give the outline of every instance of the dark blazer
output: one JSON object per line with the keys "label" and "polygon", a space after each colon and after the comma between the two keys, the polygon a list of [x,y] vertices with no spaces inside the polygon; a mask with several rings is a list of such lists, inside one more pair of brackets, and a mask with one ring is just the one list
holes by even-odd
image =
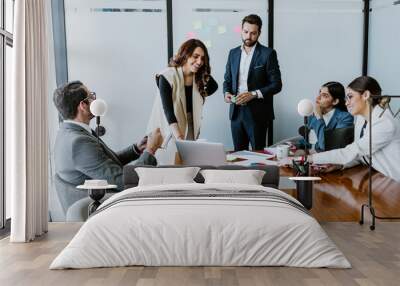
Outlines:
{"label": "dark blazer", "polygon": [[[250,91],[260,90],[264,98],[251,100],[247,105],[251,111],[254,120],[258,122],[266,122],[275,118],[273,108],[273,95],[281,91],[282,87],[281,75],[277,58],[276,51],[272,49],[257,43],[250,65],[247,83],[249,92]],[[241,46],[231,49],[228,58],[224,80],[223,88],[224,96],[227,91],[233,95],[237,95],[239,82],[239,73],[241,54]],[[232,120],[238,107],[234,104],[231,104],[230,109],[230,119]]]}

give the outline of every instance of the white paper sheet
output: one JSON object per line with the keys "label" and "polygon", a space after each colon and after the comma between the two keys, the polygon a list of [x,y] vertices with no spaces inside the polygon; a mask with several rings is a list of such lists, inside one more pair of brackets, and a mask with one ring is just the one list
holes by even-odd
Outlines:
{"label": "white paper sheet", "polygon": [[239,151],[229,154],[236,157],[245,159],[247,158],[252,159],[257,158],[270,159],[274,158],[274,155],[266,154],[262,153],[254,152],[243,150],[244,151]]}

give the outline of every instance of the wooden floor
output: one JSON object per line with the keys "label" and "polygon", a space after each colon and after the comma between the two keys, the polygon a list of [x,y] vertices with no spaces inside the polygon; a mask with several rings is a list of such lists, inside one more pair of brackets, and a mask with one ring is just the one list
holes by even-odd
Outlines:
{"label": "wooden floor", "polygon": [[[0,285],[48,285],[57,286],[66,285],[70,286],[81,285],[132,285],[143,286],[164,285],[168,286],[191,285],[244,285],[248,286],[279,285],[400,285],[400,222],[388,222],[378,221],[376,231],[369,231],[369,220],[362,227],[358,223],[361,205],[368,201],[368,170],[364,167],[358,167],[321,176],[322,180],[314,185],[314,205],[312,211],[313,216],[319,221],[330,237],[342,251],[354,267],[350,270],[330,269],[308,269],[281,267],[132,267],[82,270],[48,270],[49,265],[76,233],[82,224],[51,223],[48,234],[28,244],[10,244],[7,238],[0,241]],[[375,172],[373,183],[373,201],[378,215],[387,216],[400,216],[400,184]],[[291,169],[281,168],[281,175],[292,176]],[[294,196],[294,190],[285,190]]]}
{"label": "wooden floor", "polygon": [[35,285],[71,286],[78,285],[132,285],[143,286],[164,285],[168,286],[191,285],[225,285],[229,286],[240,285],[252,286],[271,285],[386,285],[400,285],[400,222],[379,222],[375,231],[370,231],[367,225],[361,226],[353,222],[328,222],[321,224],[332,239],[343,252],[352,264],[353,268],[348,270],[336,269],[313,269],[278,267],[137,267],[109,268],[81,270],[48,270],[50,263],[66,245],[77,231],[82,224],[50,223],[49,233],[29,244],[10,244],[7,238],[0,241],[0,286]]}

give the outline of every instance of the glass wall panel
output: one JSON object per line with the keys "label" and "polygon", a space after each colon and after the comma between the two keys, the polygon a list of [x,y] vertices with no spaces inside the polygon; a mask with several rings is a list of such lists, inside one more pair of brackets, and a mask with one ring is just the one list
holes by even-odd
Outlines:
{"label": "glass wall panel", "polygon": [[108,101],[108,111],[102,122],[107,131],[104,139],[112,149],[119,149],[125,147],[142,138],[145,132],[151,109],[157,89],[154,76],[159,71],[166,66],[168,57],[167,52],[166,0],[143,1],[65,0],[65,12],[68,66],[68,74],[69,80],[81,80],[92,90],[96,92],[98,97]]}
{"label": "glass wall panel", "polygon": [[[5,71],[6,71],[5,76],[5,99],[9,99],[11,95],[12,81],[13,58],[12,53],[12,47],[6,45],[6,58],[5,62],[6,66]],[[6,215],[6,219],[11,218],[11,197],[10,188],[5,188],[5,199],[6,205],[5,203],[6,209],[5,213]],[[6,170],[8,169],[7,167]]]}
{"label": "glass wall panel", "polygon": [[321,85],[329,81],[338,81],[345,85],[362,73],[363,13],[363,1],[331,1],[321,0],[317,1],[311,0],[298,1],[294,0],[280,0],[275,2],[275,18],[274,41],[280,63],[283,83],[283,89],[281,93],[275,96],[275,112],[276,116],[274,134],[275,141],[297,135],[297,131],[303,120],[297,113],[297,103],[304,98],[315,100]]}
{"label": "glass wall panel", "polygon": [[8,32],[13,33],[13,29],[14,13],[14,0],[5,0],[5,15],[6,13],[5,22],[5,28]]}
{"label": "glass wall panel", "polygon": [[[4,162],[5,158],[4,149],[5,144],[4,139],[5,141],[4,130],[5,129],[4,122],[4,111],[5,113],[4,104],[4,80],[3,65],[4,61],[3,54],[3,50],[5,42],[4,41],[4,36],[0,34],[0,64],[1,62],[0,69],[0,228],[4,228],[5,208],[5,196],[4,189],[5,177]],[[0,5],[1,7],[1,0]]]}
{"label": "glass wall panel", "polygon": [[[370,26],[369,49],[369,74],[377,79],[381,86],[385,94],[400,95],[400,84],[399,80],[400,70],[400,59],[399,55],[400,47],[400,4],[395,5],[393,0],[376,0],[371,2]],[[394,113],[400,108],[400,99],[393,99],[391,104]]]}
{"label": "glass wall panel", "polygon": [[2,4],[3,0],[0,0],[0,29],[4,27],[2,27],[3,13],[3,9]]}
{"label": "glass wall panel", "polygon": [[258,14],[263,20],[262,36],[259,38],[262,44],[267,45],[267,37],[268,25],[267,21],[268,7],[268,0],[251,0],[247,1],[231,0],[208,0],[204,1],[173,0],[173,22],[174,54],[178,50],[179,46],[185,41],[190,38],[197,38],[203,41],[208,48],[213,76],[219,84],[219,89],[215,94],[207,98],[203,112],[203,117],[200,138],[204,138],[210,141],[221,142],[230,150],[233,146],[230,128],[230,123],[228,115],[229,107],[223,100],[222,83],[229,50],[240,45],[241,45],[241,22],[244,17],[250,14]]}

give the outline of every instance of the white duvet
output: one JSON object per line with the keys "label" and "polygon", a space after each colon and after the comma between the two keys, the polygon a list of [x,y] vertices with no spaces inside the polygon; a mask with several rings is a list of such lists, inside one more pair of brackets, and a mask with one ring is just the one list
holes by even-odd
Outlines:
{"label": "white duvet", "polygon": [[[49,269],[105,267],[136,265],[157,266],[278,266],[351,268],[350,264],[314,218],[290,205],[261,199],[231,198],[222,198],[146,199],[135,201],[125,201],[110,206],[92,217],[86,222],[68,245],[51,264]],[[230,190],[239,190],[243,189],[262,190],[282,195],[296,202],[293,198],[278,190],[266,187],[231,184],[181,184],[175,185],[131,188],[115,195],[102,204],[99,209],[123,196],[132,192],[143,192],[151,190],[200,190],[206,187]]]}

